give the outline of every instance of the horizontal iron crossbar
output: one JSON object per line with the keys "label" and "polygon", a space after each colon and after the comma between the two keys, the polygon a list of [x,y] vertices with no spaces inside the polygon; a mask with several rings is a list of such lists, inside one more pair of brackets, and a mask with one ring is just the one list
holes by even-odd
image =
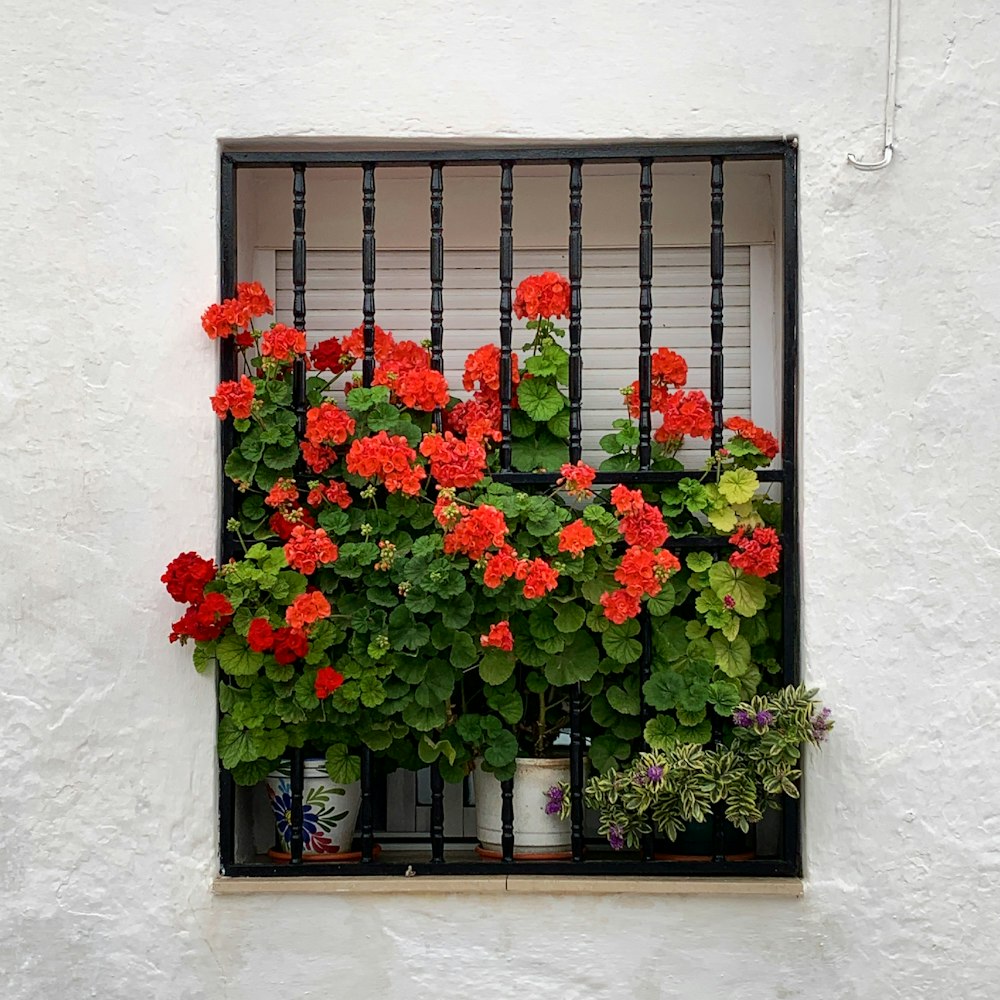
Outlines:
{"label": "horizontal iron crossbar", "polygon": [[717,157],[734,160],[757,160],[780,159],[787,150],[796,146],[796,140],[787,138],[755,140],[638,141],[594,144],[547,144],[532,146],[505,146],[474,148],[440,147],[356,151],[348,150],[291,150],[269,151],[232,150],[222,153],[223,159],[237,166],[270,167],[290,167],[297,164],[311,167],[360,166],[364,164],[383,166],[427,165],[433,163],[452,165],[496,164],[505,161],[518,163],[556,164],[572,160],[600,162],[629,162],[644,158],[659,160],[710,160]]}

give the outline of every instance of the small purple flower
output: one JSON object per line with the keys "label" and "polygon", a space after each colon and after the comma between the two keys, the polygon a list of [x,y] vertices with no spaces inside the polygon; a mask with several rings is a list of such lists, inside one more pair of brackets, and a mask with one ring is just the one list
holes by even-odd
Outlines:
{"label": "small purple flower", "polygon": [[649,784],[653,785],[657,784],[662,780],[664,771],[663,765],[652,764],[646,769],[646,774]]}
{"label": "small purple flower", "polygon": [[765,710],[758,713],[755,720],[757,725],[762,727],[766,727],[770,725],[774,722],[774,714],[767,710]]}
{"label": "small purple flower", "polygon": [[833,724],[829,718],[831,713],[829,708],[825,708],[810,720],[814,739],[818,742],[823,742],[826,740],[828,731],[832,728]]}
{"label": "small purple flower", "polygon": [[754,720],[750,713],[741,709],[734,712],[732,718],[736,726],[744,728],[747,728],[751,726]]}
{"label": "small purple flower", "polygon": [[730,610],[734,609],[736,604],[735,599],[730,595],[728,594],[723,597],[723,602],[725,607]]}
{"label": "small purple flower", "polygon": [[608,834],[608,838],[611,848],[616,851],[622,850],[625,845],[624,833],[621,826],[617,824],[612,824],[609,829]]}
{"label": "small purple flower", "polygon": [[545,807],[545,813],[549,815],[556,815],[561,811],[563,804],[565,792],[559,785],[552,785],[545,794],[547,795],[548,801]]}

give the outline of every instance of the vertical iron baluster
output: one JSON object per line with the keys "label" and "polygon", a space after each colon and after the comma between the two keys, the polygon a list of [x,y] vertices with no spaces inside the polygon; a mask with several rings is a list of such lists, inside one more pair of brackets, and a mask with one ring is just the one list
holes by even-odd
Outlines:
{"label": "vertical iron baluster", "polygon": [[511,352],[512,322],[511,318],[512,304],[513,250],[512,222],[513,216],[513,164],[506,160],[501,165],[499,272],[501,290],[500,301],[500,331],[501,347],[500,370],[501,431],[500,463],[501,471],[510,471],[512,462],[511,445],[511,407],[512,385]]}
{"label": "vertical iron baluster", "polygon": [[514,815],[513,800],[514,782],[512,778],[501,781],[501,845],[502,861],[511,863],[514,859]]}
{"label": "vertical iron baluster", "polygon": [[577,682],[570,697],[570,762],[571,834],[572,861],[581,863],[584,859],[584,809],[583,796],[584,774],[584,743],[581,730],[581,721],[583,697],[581,685]]}
{"label": "vertical iron baluster", "polygon": [[361,747],[361,799],[359,816],[361,833],[361,863],[371,863],[373,859],[374,842],[373,825],[373,755],[370,747],[365,746]]}
{"label": "vertical iron baluster", "polygon": [[712,419],[711,449],[713,454],[722,446],[723,418],[724,369],[723,352],[723,280],[724,276],[723,193],[723,158],[713,157],[711,163],[711,242],[710,251],[711,273],[711,355],[710,384]]}
{"label": "vertical iron baluster", "polygon": [[640,284],[639,307],[639,463],[641,469],[648,469],[651,461],[651,445],[652,439],[650,406],[652,373],[651,364],[653,242],[652,241],[652,160],[643,158],[640,162],[640,204],[639,271]]}
{"label": "vertical iron baluster", "polygon": [[[648,609],[643,608],[639,616],[640,632],[639,636],[642,649],[640,661],[640,720],[644,733],[646,724],[655,715],[645,698],[644,685],[651,678],[653,650],[652,643],[652,622]],[[654,856],[654,834],[650,832],[642,837],[642,857],[644,861],[652,860]],[[644,746],[649,749],[648,743],[644,742]]]}
{"label": "vertical iron baluster", "polygon": [[[797,140],[791,139],[784,153],[782,175],[782,218],[783,346],[782,375],[782,532],[783,552],[781,573],[782,601],[782,679],[785,684],[795,684],[799,678],[799,535],[797,501],[797,403],[796,392],[798,321],[798,283]],[[797,874],[801,872],[801,846],[798,839],[800,799],[785,799],[782,821],[782,857],[792,863]]]}
{"label": "vertical iron baluster", "polygon": [[[293,323],[296,330],[305,330],[306,305],[305,294],[307,268],[305,219],[306,215],[306,194],[305,165],[296,163],[293,168],[293,234],[292,257],[293,299]],[[293,366],[293,406],[296,417],[297,433],[300,439],[305,436],[306,422],[306,375],[305,358],[297,357]]]}
{"label": "vertical iron baluster", "polygon": [[302,865],[303,843],[303,798],[304,776],[304,754],[302,748],[293,748],[290,752],[290,780],[291,786],[290,833],[290,865]]}
{"label": "vertical iron baluster", "polygon": [[[717,862],[722,862],[726,860],[726,822],[725,815],[726,809],[724,800],[714,804],[712,810],[713,860]],[[713,714],[711,721],[714,745],[718,750],[723,748],[723,737],[722,720],[717,714]]]}
{"label": "vertical iron baluster", "polygon": [[363,329],[364,347],[363,370],[363,384],[366,388],[371,386],[375,368],[374,346],[375,338],[375,294],[374,290],[376,266],[375,217],[375,165],[367,162],[363,167],[363,231],[362,254],[363,306]]}
{"label": "vertical iron baluster", "polygon": [[[220,191],[221,216],[220,223],[220,301],[235,294],[237,279],[236,187],[237,183],[236,167],[232,160],[223,155],[221,166]],[[227,562],[238,550],[237,540],[227,527],[228,518],[236,516],[236,486],[224,473],[225,463],[235,444],[235,432],[231,420],[225,420],[221,427],[221,491],[222,501],[221,562]],[[220,862],[222,874],[235,863],[235,826],[236,796],[235,783],[230,773],[219,762]],[[237,374],[237,354],[233,338],[220,338],[219,371],[221,381],[235,380]]]}
{"label": "vertical iron baluster", "polygon": [[434,763],[430,768],[431,799],[430,830],[432,853],[431,859],[433,863],[444,863],[444,780],[438,764]]}
{"label": "vertical iron baluster", "polygon": [[[443,220],[443,172],[441,163],[433,163],[431,167],[430,188],[430,265],[431,299],[430,304],[431,366],[435,371],[443,372],[443,279],[444,255]],[[434,424],[439,433],[442,429],[443,423],[440,407],[434,410]]]}
{"label": "vertical iron baluster", "polygon": [[580,461],[582,452],[582,410],[581,295],[582,259],[582,161],[573,159],[570,163],[569,202],[569,233],[568,255],[570,287],[569,348],[569,378],[568,385],[570,401],[569,434],[569,462],[574,464]]}

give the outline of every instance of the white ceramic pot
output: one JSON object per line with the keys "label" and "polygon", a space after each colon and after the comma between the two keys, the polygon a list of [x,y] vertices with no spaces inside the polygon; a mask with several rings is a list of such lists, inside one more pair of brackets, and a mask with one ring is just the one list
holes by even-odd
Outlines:
{"label": "white ceramic pot", "polygon": [[[547,858],[568,856],[571,851],[570,823],[546,812],[547,790],[554,785],[570,781],[570,764],[567,758],[549,759],[517,758],[515,768],[513,795],[515,858]],[[502,831],[501,812],[502,808],[501,785],[494,775],[477,766],[473,774],[477,823],[477,835],[484,853],[500,855]]]}
{"label": "white ceramic pot", "polygon": [[[345,785],[334,781],[328,776],[324,758],[307,758],[304,767],[303,805],[303,855],[326,855],[350,852],[356,821],[359,813],[361,793],[360,781]],[[284,852],[290,852],[291,820],[291,783],[289,765],[269,774],[266,779],[267,794],[274,814],[280,848]]]}

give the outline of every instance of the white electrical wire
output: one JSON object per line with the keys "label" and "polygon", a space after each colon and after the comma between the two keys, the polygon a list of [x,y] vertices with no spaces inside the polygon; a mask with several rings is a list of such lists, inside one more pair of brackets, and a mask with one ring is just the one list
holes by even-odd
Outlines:
{"label": "white electrical wire", "polygon": [[899,22],[899,0],[889,0],[889,25],[888,48],[887,90],[885,110],[884,152],[881,160],[876,162],[865,162],[849,152],[847,159],[850,164],[860,170],[873,171],[885,168],[892,161],[894,137],[894,123],[896,103],[896,90]]}

